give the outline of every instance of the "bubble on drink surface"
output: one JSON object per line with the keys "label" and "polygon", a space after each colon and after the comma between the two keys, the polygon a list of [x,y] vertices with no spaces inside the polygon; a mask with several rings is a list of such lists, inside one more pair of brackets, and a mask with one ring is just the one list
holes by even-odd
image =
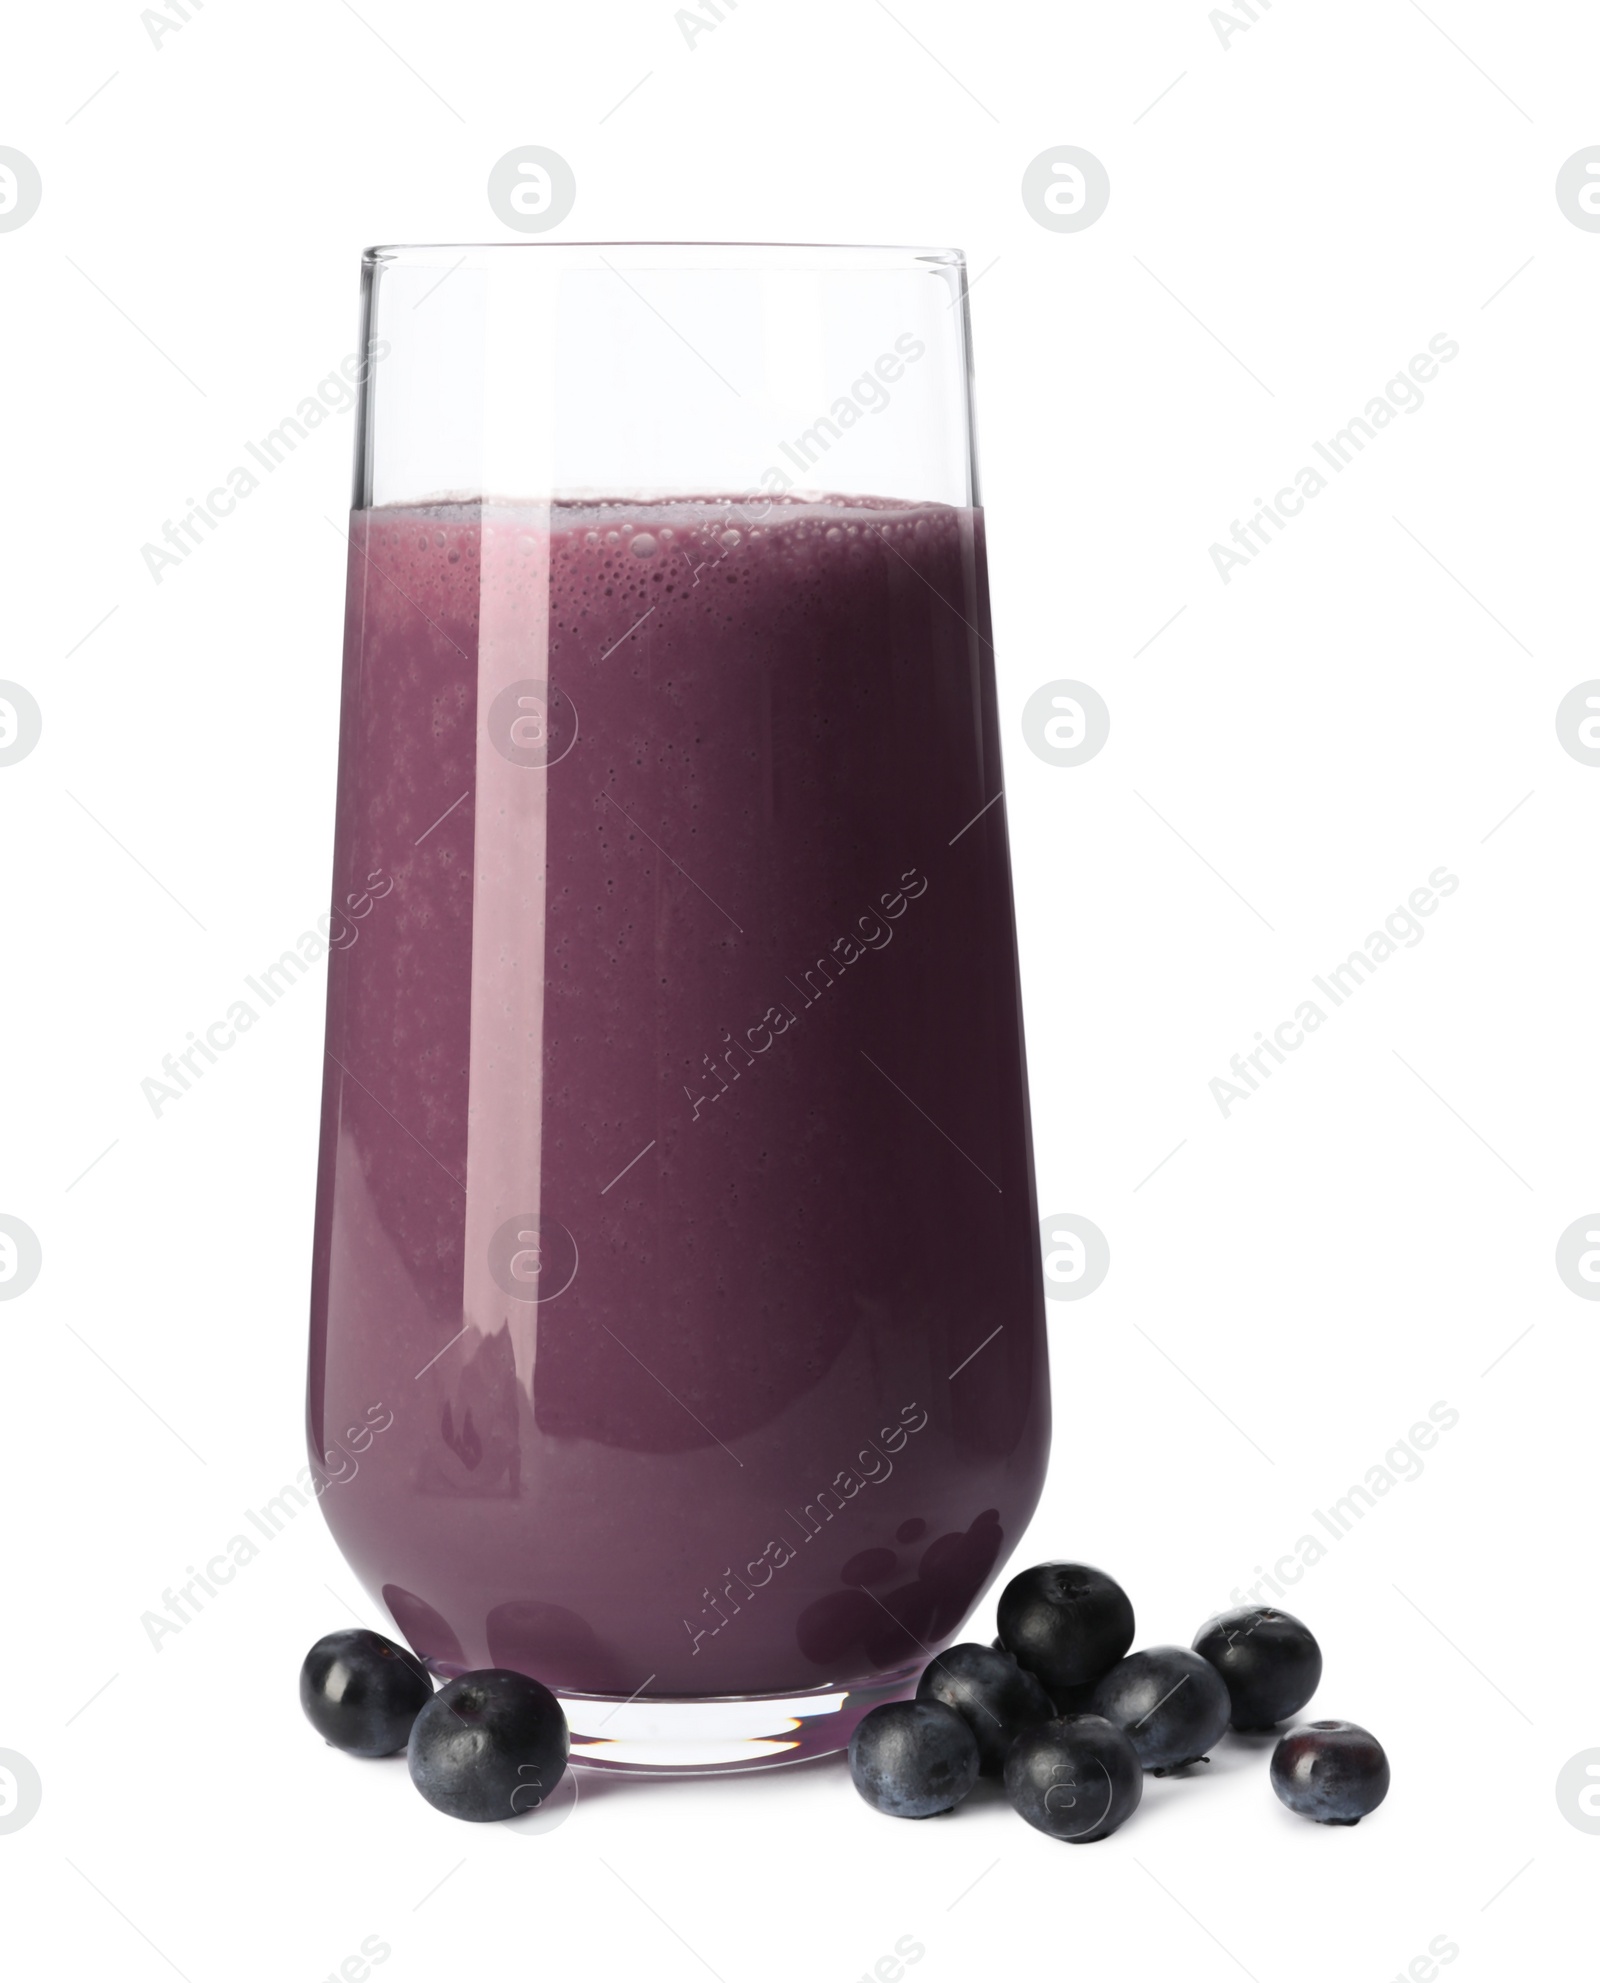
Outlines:
{"label": "bubble on drink surface", "polygon": [[656,537],[647,531],[641,531],[632,538],[630,548],[634,555],[641,558],[652,556],[658,548]]}

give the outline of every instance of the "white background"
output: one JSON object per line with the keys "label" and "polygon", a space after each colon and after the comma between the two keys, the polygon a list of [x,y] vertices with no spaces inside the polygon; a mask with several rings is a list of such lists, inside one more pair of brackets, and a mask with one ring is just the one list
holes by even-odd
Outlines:
{"label": "white background", "polygon": [[[1,1206],[41,1236],[41,1278],[0,1314],[5,1392],[5,1655],[0,1740],[41,1772],[41,1812],[0,1842],[8,1965],[26,1976],[318,1980],[378,1935],[390,1977],[858,1978],[910,1935],[925,1979],[1046,1973],[1387,1980],[1445,1936],[1460,1978],[1567,1974],[1590,1955],[1599,1842],[1563,1819],[1556,1773],[1600,1738],[1590,1520],[1596,1314],[1557,1278],[1556,1238],[1594,1208],[1595,772],[1559,747],[1556,703],[1593,673],[1595,334],[1600,242],[1557,208],[1557,168],[1600,137],[1600,23],[1582,6],[1280,0],[1224,45],[1200,0],[982,10],[940,0],[746,1],[688,48],[669,0],[573,7],[213,0],[155,46],[133,1],[87,0],[10,22],[0,138],[38,163],[44,204],[1,244],[6,674],[38,697],[44,741],[0,778],[7,953]],[[1184,1641],[1442,1399],[1460,1422],[1294,1589],[1327,1657],[1317,1709],[1369,1725],[1393,1758],[1390,1801],[1355,1831],[1307,1826],[1275,1804],[1262,1750],[1224,1744],[1206,1777],[1150,1784],[1137,1820],[1092,1851],[1053,1845],[984,1794],[946,1822],[897,1825],[867,1811],[838,1762],[753,1779],[594,1784],[554,1832],[451,1824],[412,1794],[402,1762],[354,1765],[313,1738],[294,1699],[301,1652],[367,1604],[311,1511],[157,1653],[139,1619],[298,1469],[323,993],[298,989],[159,1122],[138,1087],[325,905],[331,833],[350,418],[331,421],[158,588],[139,551],[355,347],[357,255],[371,241],[509,239],[484,198],[489,166],[529,142],[571,161],[579,197],[557,237],[955,242],[979,273],[972,305],[1042,1210],[1079,1213],[1109,1235],[1111,1273],[1091,1299],[1051,1304],[1058,1433],[1047,1494],[1013,1565],[1060,1554],[1104,1564],[1131,1590],[1142,1642]],[[1259,1092],[1224,1118],[1207,1087],[1442,863],[1459,891]],[[1283,535],[1224,586],[1207,552],[1442,331],[1461,355]],[[1023,702],[1059,677],[1090,681],[1111,707],[1110,744],[1077,770],[1043,764],[1021,740]],[[1024,166],[1063,143],[1106,162],[1111,206],[1085,233],[1048,233],[1022,206]]]}

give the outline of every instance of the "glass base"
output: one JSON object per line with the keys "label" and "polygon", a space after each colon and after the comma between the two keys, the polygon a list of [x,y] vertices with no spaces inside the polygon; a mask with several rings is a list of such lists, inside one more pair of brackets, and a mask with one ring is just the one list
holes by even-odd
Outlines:
{"label": "glass base", "polygon": [[799,1694],[689,1698],[636,1697],[628,1699],[557,1692],[571,1731],[571,1762],[580,1767],[643,1775],[723,1774],[773,1768],[844,1751],[859,1720],[882,1702],[911,1697],[921,1669],[918,1664],[867,1680]]}

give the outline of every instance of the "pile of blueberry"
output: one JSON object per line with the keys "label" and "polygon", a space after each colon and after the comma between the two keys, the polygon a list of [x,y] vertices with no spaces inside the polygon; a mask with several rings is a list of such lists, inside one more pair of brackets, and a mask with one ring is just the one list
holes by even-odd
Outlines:
{"label": "pile of blueberry", "polygon": [[[1132,1653],[1134,1611],[1123,1589],[1101,1570],[1078,1564],[1047,1562],[1013,1577],[1000,1598],[994,1646],[959,1644],[935,1658],[922,1675],[914,1700],[880,1705],[858,1723],[848,1748],[852,1778],[863,1799],[886,1815],[921,1819],[953,1810],[982,1774],[1002,1778],[1007,1799],[1023,1818],[1055,1839],[1087,1843],[1113,1833],[1139,1806],[1146,1769],[1161,1777],[1203,1761],[1230,1725],[1241,1732],[1270,1730],[1306,1705],[1321,1679],[1322,1658],[1314,1637],[1298,1619],[1271,1607],[1249,1606],[1223,1612],[1201,1627],[1191,1649],[1163,1645]],[[1291,1730],[1278,1742],[1269,1766],[1272,1786],[1288,1809],[1322,1824],[1353,1825],[1383,1802],[1391,1776],[1381,1744],[1356,1724],[1323,1719]]]}
{"label": "pile of blueberry", "polygon": [[[1263,1732],[1300,1711],[1318,1687],[1323,1662],[1316,1641],[1300,1620],[1270,1607],[1248,1606],[1221,1613],[1202,1626],[1191,1649],[1163,1645],[1131,1653],[1135,1613],[1122,1587],[1099,1569],[1049,1562],[1015,1576],[1001,1595],[994,1645],[960,1644],[937,1656],[922,1675],[915,1699],[880,1705],[858,1723],[848,1748],[852,1779],[866,1802],[887,1815],[920,1819],[953,1810],[982,1774],[1003,1779],[1006,1797],[1023,1818],[1054,1838],[1081,1843],[1109,1836],[1139,1807],[1145,1770],[1164,1776],[1203,1761],[1227,1728]],[[560,1704],[547,1688],[524,1674],[496,1667],[462,1674],[435,1691],[428,1670],[410,1651],[368,1629],[332,1632],[314,1645],[302,1665],[299,1694],[306,1716],[329,1743],[352,1754],[376,1758],[406,1750],[412,1783],[433,1807],[468,1822],[506,1819],[538,1808],[568,1768],[569,1732]],[[1277,1744],[1269,1766],[1273,1789],[1289,1809],[1323,1824],[1353,1825],[1384,1801],[1391,1773],[1381,1744],[1356,1724],[1324,1719],[1291,1729]]]}
{"label": "pile of blueberry", "polygon": [[539,1807],[567,1769],[569,1730],[557,1698],[538,1682],[515,1671],[495,1668],[464,1673],[435,1692],[427,1668],[408,1650],[368,1629],[332,1632],[314,1645],[302,1665],[299,1696],[307,1717],[330,1744],[359,1756],[382,1757],[406,1749],[412,1782],[434,1808],[466,1821],[492,1821],[520,1815]]}

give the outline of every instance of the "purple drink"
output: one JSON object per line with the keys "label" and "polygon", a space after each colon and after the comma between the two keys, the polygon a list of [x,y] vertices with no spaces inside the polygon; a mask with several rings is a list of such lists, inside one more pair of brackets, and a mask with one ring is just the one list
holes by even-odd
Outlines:
{"label": "purple drink", "polygon": [[1049,1418],[1042,1297],[980,514],[971,510],[839,499],[772,504],[760,520],[731,500],[539,505],[454,505],[362,511],[353,519],[336,859],[338,896],[380,866],[396,885],[330,960],[328,1046],[313,1296],[309,1437],[319,1459],[379,1400],[395,1419],[323,1505],[344,1554],[435,1670],[512,1665],[571,1696],[671,1698],[890,1689],[957,1631],[1032,1515],[1044,1474]]}

